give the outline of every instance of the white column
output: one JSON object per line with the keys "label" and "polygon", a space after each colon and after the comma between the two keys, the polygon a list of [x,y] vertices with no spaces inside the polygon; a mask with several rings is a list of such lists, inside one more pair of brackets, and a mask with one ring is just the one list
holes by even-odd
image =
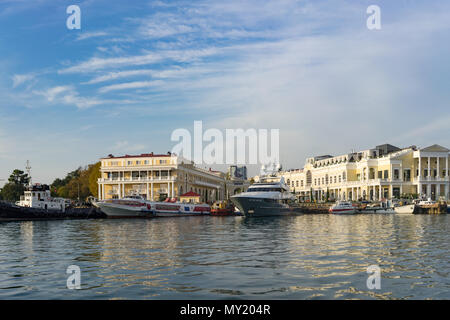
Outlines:
{"label": "white column", "polygon": [[149,184],[147,181],[146,186],[146,199],[149,200]]}
{"label": "white column", "polygon": [[427,185],[427,198],[431,197],[431,185],[429,182]]}
{"label": "white column", "polygon": [[449,191],[449,184],[450,183],[446,182],[445,187],[445,198],[446,200],[450,200]]}
{"label": "white column", "polygon": [[101,197],[101,185],[102,184],[98,183],[98,199],[101,200],[102,200]]}
{"label": "white column", "polygon": [[122,190],[120,182],[118,185],[118,194],[120,200],[122,197],[121,192]]}
{"label": "white column", "polygon": [[448,168],[448,156],[447,154],[446,161],[446,177],[450,176],[449,175]]}
{"label": "white column", "polygon": [[435,178],[439,179],[440,177],[440,162],[439,164],[440,160],[440,157],[437,157],[437,177]]}
{"label": "white column", "polygon": [[383,196],[382,191],[382,187],[380,184],[379,189],[379,199],[377,200],[381,200]]}
{"label": "white column", "polygon": [[421,172],[422,169],[421,168],[421,158],[419,153],[419,159],[418,164],[419,168],[418,173],[418,179],[419,181],[422,175]]}
{"label": "white column", "polygon": [[389,186],[389,192],[388,199],[390,197],[392,200],[393,196],[393,186],[391,183]]}
{"label": "white column", "polygon": [[106,199],[105,198],[105,187],[103,183],[102,185],[102,200]]}
{"label": "white column", "polygon": [[428,171],[428,176],[427,174],[428,178],[426,179],[430,180],[431,174],[430,169],[431,171],[431,157],[428,157],[428,169],[427,167]]}
{"label": "white column", "polygon": [[171,197],[174,198],[174,183],[172,180],[172,185],[171,189],[172,193],[171,191]]}
{"label": "white column", "polygon": [[154,195],[153,186],[153,182],[151,182],[151,200],[154,201]]}
{"label": "white column", "polygon": [[167,187],[168,188],[167,191],[167,197],[170,197],[170,182],[168,182]]}

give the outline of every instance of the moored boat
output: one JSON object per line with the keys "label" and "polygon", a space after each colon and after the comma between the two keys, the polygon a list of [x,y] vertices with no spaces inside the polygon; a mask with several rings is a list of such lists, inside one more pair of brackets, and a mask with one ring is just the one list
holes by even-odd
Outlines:
{"label": "moored boat", "polygon": [[235,212],[235,206],[227,201],[216,201],[212,206],[211,211],[211,215],[218,216],[225,216],[236,215]]}
{"label": "moored boat", "polygon": [[111,199],[94,202],[93,205],[97,207],[110,218],[120,218],[143,217],[152,217],[154,213],[150,204],[145,201],[142,197],[138,196],[129,196],[122,199]]}
{"label": "moored boat", "polygon": [[114,218],[134,218],[167,217],[174,217],[200,215],[210,214],[210,206],[206,204],[184,203],[169,199],[164,202],[160,202],[148,201],[140,196],[129,196],[122,199],[109,199],[93,203],[97,207],[109,217]]}
{"label": "moored boat", "polygon": [[410,204],[401,206],[394,207],[394,209],[396,214],[413,214],[416,206],[415,204]]}
{"label": "moored boat", "polygon": [[289,187],[284,183],[284,179],[282,178],[277,182],[269,182],[270,179],[261,178],[262,182],[252,184],[246,191],[232,196],[231,200],[243,215],[253,217],[298,215],[302,213],[301,208],[295,202],[295,196],[290,191]]}
{"label": "moored boat", "polygon": [[334,214],[354,214],[357,212],[357,208],[350,202],[346,201],[338,201],[338,202],[329,208],[329,213]]}

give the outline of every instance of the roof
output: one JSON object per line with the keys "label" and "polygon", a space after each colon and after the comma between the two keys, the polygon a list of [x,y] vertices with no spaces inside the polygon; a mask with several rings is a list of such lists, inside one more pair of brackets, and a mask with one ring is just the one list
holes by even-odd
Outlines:
{"label": "roof", "polygon": [[129,158],[138,158],[147,157],[145,158],[152,157],[170,157],[173,155],[171,154],[159,154],[147,153],[149,154],[131,155],[127,155],[115,157],[116,156],[111,155],[107,157],[101,158],[102,159],[112,159]]}
{"label": "roof", "polygon": [[180,195],[180,197],[200,197],[200,195],[192,191],[190,191],[184,194]]}
{"label": "roof", "polygon": [[421,149],[420,150],[420,151],[427,152],[449,152],[450,150],[444,147],[437,144],[434,144],[434,145]]}

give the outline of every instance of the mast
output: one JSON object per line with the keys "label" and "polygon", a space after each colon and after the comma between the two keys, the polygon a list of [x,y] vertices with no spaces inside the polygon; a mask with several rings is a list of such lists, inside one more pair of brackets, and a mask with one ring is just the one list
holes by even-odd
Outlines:
{"label": "mast", "polygon": [[29,179],[29,186],[32,186],[31,170],[31,166],[29,160],[27,160],[26,164],[26,168],[25,166]]}

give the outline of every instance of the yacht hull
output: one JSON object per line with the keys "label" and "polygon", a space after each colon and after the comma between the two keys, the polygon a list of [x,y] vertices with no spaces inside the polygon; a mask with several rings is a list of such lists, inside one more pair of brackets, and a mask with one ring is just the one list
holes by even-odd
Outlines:
{"label": "yacht hull", "polygon": [[98,202],[93,204],[100,209],[103,213],[107,215],[108,218],[125,218],[146,217],[150,217],[154,216],[153,212],[144,207],[137,207],[125,206],[102,202]]}
{"label": "yacht hull", "polygon": [[242,197],[233,197],[231,199],[233,203],[239,210],[243,215],[250,217],[278,216],[298,215],[302,213],[301,208],[288,205],[273,201],[265,201],[267,200],[262,198]]}
{"label": "yacht hull", "polygon": [[397,214],[413,214],[414,212],[415,206],[413,203],[412,205],[407,205],[393,208]]}

